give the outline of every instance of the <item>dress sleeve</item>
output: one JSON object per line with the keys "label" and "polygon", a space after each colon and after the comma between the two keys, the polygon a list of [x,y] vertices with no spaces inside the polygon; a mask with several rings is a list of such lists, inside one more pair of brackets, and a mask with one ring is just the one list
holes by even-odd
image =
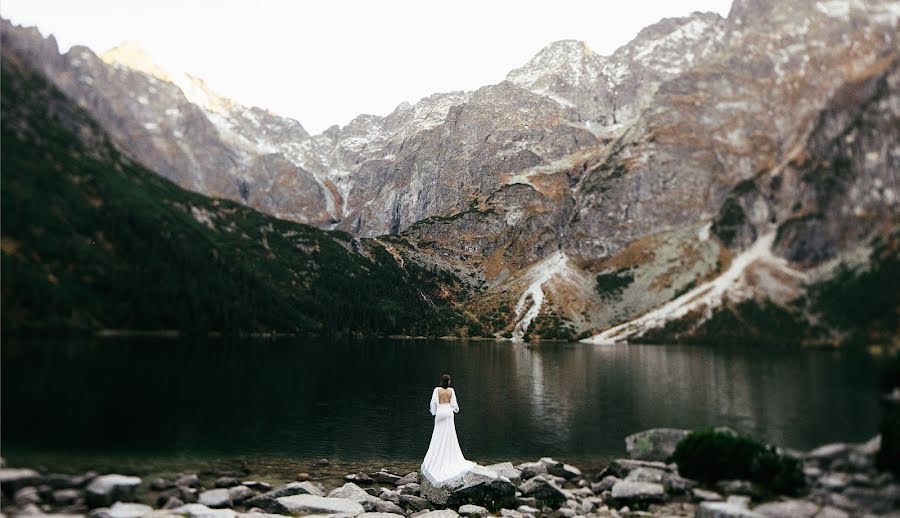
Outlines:
{"label": "dress sleeve", "polygon": [[436,415],[437,408],[438,402],[438,391],[436,387],[433,391],[432,396],[430,403],[430,412],[433,416]]}
{"label": "dress sleeve", "polygon": [[459,408],[457,399],[455,391],[455,389],[451,389],[451,400],[450,402],[452,410],[456,413],[460,412],[459,411]]}

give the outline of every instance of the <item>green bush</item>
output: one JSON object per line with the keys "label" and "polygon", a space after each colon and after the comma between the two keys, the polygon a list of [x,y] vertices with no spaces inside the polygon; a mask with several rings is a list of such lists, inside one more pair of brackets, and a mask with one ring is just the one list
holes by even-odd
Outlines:
{"label": "green bush", "polygon": [[761,443],[749,437],[713,430],[701,430],[693,432],[677,444],[673,458],[683,476],[709,483],[727,479],[739,479],[751,481],[774,493],[794,495],[800,492],[805,486],[805,480],[800,461],[790,456],[779,455],[774,448]]}

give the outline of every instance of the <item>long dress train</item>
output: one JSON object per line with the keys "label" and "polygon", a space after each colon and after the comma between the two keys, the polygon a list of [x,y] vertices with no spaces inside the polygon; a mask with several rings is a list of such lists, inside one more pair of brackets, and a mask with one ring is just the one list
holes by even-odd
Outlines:
{"label": "long dress train", "polygon": [[459,410],[455,390],[451,388],[451,399],[449,403],[438,403],[438,388],[436,387],[433,392],[430,404],[430,410],[435,419],[434,429],[429,447],[421,467],[421,472],[434,486],[448,484],[477,464],[465,459],[459,445],[455,427],[454,416]]}

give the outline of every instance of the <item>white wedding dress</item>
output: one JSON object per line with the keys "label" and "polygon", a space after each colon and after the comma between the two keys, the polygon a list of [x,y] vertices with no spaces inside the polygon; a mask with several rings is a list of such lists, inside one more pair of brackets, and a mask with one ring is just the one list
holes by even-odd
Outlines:
{"label": "white wedding dress", "polygon": [[429,447],[421,467],[421,472],[433,485],[438,486],[450,483],[477,464],[465,459],[459,445],[455,428],[454,416],[459,410],[455,390],[451,388],[451,398],[449,403],[438,403],[438,392],[440,387],[436,387],[433,392],[430,404],[431,414],[435,416],[435,421],[433,433]]}

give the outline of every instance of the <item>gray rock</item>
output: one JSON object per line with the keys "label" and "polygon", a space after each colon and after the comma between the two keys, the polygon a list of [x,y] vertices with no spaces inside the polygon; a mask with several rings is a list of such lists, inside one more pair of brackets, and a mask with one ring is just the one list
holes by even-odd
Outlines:
{"label": "gray rock", "polygon": [[272,498],[278,498],[286,496],[291,496],[299,494],[311,494],[317,496],[325,496],[325,491],[313,482],[308,481],[304,482],[292,482],[278,487],[263,494]]}
{"label": "gray rock", "polygon": [[24,487],[15,492],[13,499],[16,505],[21,506],[40,503],[41,499],[37,489],[34,487]]}
{"label": "gray rock", "polygon": [[328,498],[340,498],[352,500],[360,504],[366,512],[374,510],[376,504],[383,501],[379,498],[371,495],[352,482],[348,482],[339,488],[335,489],[328,493]]}
{"label": "gray rock", "polygon": [[500,510],[500,516],[507,518],[524,518],[522,514],[515,510],[504,508]]}
{"label": "gray rock", "polygon": [[724,500],[723,496],[716,492],[703,489],[699,488],[695,488],[691,490],[693,497],[694,501],[704,501],[715,502]]}
{"label": "gray rock", "polygon": [[378,501],[374,503],[373,510],[375,512],[382,513],[405,514],[403,508],[398,505],[398,504],[388,500],[383,500],[379,499]]}
{"label": "gray rock", "polygon": [[833,491],[841,491],[850,484],[851,476],[846,473],[828,473],[818,478],[818,484],[828,490]]}
{"label": "gray rock", "polygon": [[53,491],[51,498],[53,502],[59,505],[70,505],[76,503],[81,497],[81,492],[76,489],[69,488],[71,489],[61,489]]}
{"label": "gray rock", "polygon": [[813,450],[806,454],[806,458],[821,461],[832,461],[849,453],[850,445],[843,443],[834,443],[821,446]]}
{"label": "gray rock", "polygon": [[542,474],[546,474],[548,473],[546,464],[539,462],[527,462],[515,466],[521,473],[521,479],[526,480]]}
{"label": "gray rock", "polygon": [[411,472],[406,475],[402,477],[395,482],[395,485],[399,486],[411,483],[419,483],[419,476],[418,472]]}
{"label": "gray rock", "polygon": [[250,488],[256,491],[260,491],[265,492],[269,491],[273,488],[269,483],[258,481],[242,481],[241,484]]}
{"label": "gray rock", "polygon": [[849,518],[849,514],[842,510],[832,506],[824,506],[814,518]]}
{"label": "gray rock", "polygon": [[573,518],[579,514],[575,509],[565,507],[559,509],[556,511],[558,515],[564,518]]}
{"label": "gray rock", "polygon": [[390,501],[394,503],[399,503],[400,492],[395,490],[390,490],[383,488],[379,495],[379,498],[386,501]]}
{"label": "gray rock", "polygon": [[869,457],[873,457],[880,451],[881,445],[881,435],[876,435],[876,436],[862,444],[856,447],[856,451],[860,453]]}
{"label": "gray rock", "polygon": [[28,504],[28,505],[18,508],[18,516],[28,515],[29,516],[36,516],[34,515],[44,516],[46,513],[36,504]]}
{"label": "gray rock", "polygon": [[184,486],[176,486],[176,487],[165,490],[160,493],[157,499],[157,505],[161,506],[171,498],[176,498],[186,503],[193,503],[197,502],[197,490]]}
{"label": "gray rock", "polygon": [[637,482],[643,482],[662,483],[667,472],[663,470],[653,468],[639,467],[638,468],[631,470],[625,478],[625,480]]}
{"label": "gray rock", "polygon": [[377,483],[384,484],[396,484],[396,482],[402,478],[398,475],[394,474],[383,469],[376,472],[370,473],[369,475],[372,480]]}
{"label": "gray rock", "polygon": [[108,508],[101,508],[93,510],[89,515],[93,518],[139,518],[147,515],[153,511],[152,507],[148,505],[137,503],[129,503],[117,502]]}
{"label": "gray rock", "polygon": [[212,509],[204,505],[197,503],[189,503],[177,508],[169,510],[173,513],[187,516],[191,518],[235,518],[236,514],[233,510],[227,509]]}
{"label": "gray rock", "polygon": [[445,509],[443,510],[438,510],[429,512],[419,515],[422,518],[458,518],[459,515],[454,511],[450,509]]}
{"label": "gray rock", "polygon": [[[525,505],[534,507],[538,505],[537,499],[533,497],[517,496],[515,502],[518,506]],[[519,494],[521,493],[516,493]]]}
{"label": "gray rock", "polygon": [[661,484],[648,482],[637,482],[622,480],[614,485],[611,491],[613,499],[620,503],[643,502],[659,502],[664,501],[666,497],[664,488]]}
{"label": "gray rock", "polygon": [[522,505],[517,508],[517,511],[521,513],[526,514],[536,515],[540,513],[540,509],[538,509],[534,507],[526,505]]}
{"label": "gray rock", "polygon": [[218,488],[200,492],[198,500],[199,504],[212,508],[223,508],[232,506],[232,502],[228,488]]}
{"label": "gray rock", "polygon": [[647,468],[665,471],[673,471],[668,465],[662,462],[627,459],[614,459],[602,474],[603,476],[612,475],[617,477],[623,479],[633,470],[639,468]]}
{"label": "gray rock", "polygon": [[626,450],[630,458],[640,460],[666,462],[671,458],[678,443],[690,433],[688,430],[668,428],[655,428],[630,435],[625,438]]}
{"label": "gray rock", "polygon": [[495,472],[499,475],[507,478],[515,485],[519,485],[522,479],[522,471],[509,462],[504,462],[486,466],[484,468]]}
{"label": "gray rock", "polygon": [[353,500],[342,498],[323,497],[309,494],[296,494],[296,495],[277,498],[276,501],[285,509],[286,513],[297,515],[320,514],[333,514],[338,513],[356,516],[365,512],[363,506],[359,503]]}
{"label": "gray rock", "polygon": [[316,467],[325,467],[330,465],[330,461],[329,460],[324,458],[320,458],[313,462]]}
{"label": "gray rock", "polygon": [[405,517],[405,513],[373,512],[367,512],[357,516],[361,518],[396,518]]}
{"label": "gray rock", "polygon": [[549,457],[544,457],[538,461],[545,465],[548,473],[554,476],[560,477],[567,480],[572,478],[579,477],[582,475],[579,469],[571,465],[565,464]]}
{"label": "gray rock", "polygon": [[427,477],[422,477],[421,490],[422,497],[435,504],[443,506],[453,506],[469,503],[494,508],[513,504],[515,497],[515,486],[506,478],[481,466],[476,465],[468,471],[450,481],[436,487]]}
{"label": "gray rock", "polygon": [[256,495],[255,491],[244,485],[236,485],[238,486],[229,487],[228,490],[229,496],[233,504],[239,504],[252,497]]}
{"label": "gray rock", "polygon": [[485,518],[491,514],[489,510],[484,507],[470,504],[466,504],[459,507],[458,513],[462,516],[470,518],[476,517]]}
{"label": "gray rock", "polygon": [[817,515],[820,509],[819,505],[805,500],[794,499],[777,502],[771,502],[762,504],[754,508],[754,512],[770,518],[811,518]]}
{"label": "gray rock", "polygon": [[76,476],[55,473],[44,476],[43,481],[53,489],[63,489],[80,488],[82,487],[98,476],[95,472],[89,472],[82,475],[74,475]]}
{"label": "gray rock", "polygon": [[765,518],[761,515],[742,506],[725,502],[702,502],[698,507],[695,514],[695,518]]}
{"label": "gray rock", "polygon": [[417,518],[427,513],[431,512],[431,509],[422,509],[424,510],[414,511],[416,512],[407,513],[407,518]]}
{"label": "gray rock", "polygon": [[696,487],[698,483],[694,480],[685,478],[673,473],[667,473],[663,478],[663,484],[667,493],[678,494],[686,493]]}
{"label": "gray rock", "polygon": [[598,495],[606,491],[611,490],[615,483],[622,479],[612,475],[607,475],[599,482],[595,483],[591,485],[591,491]]}
{"label": "gray rock", "polygon": [[534,498],[540,504],[555,507],[567,500],[567,496],[558,486],[547,479],[545,475],[540,475],[532,478],[523,483],[520,487],[523,494]]}
{"label": "gray rock", "polygon": [[18,468],[4,468],[0,470],[0,487],[6,494],[12,494],[16,491],[24,487],[31,486],[36,486],[42,482],[40,474],[36,471],[32,469]]}
{"label": "gray rock", "polygon": [[400,494],[406,494],[419,495],[421,491],[421,485],[417,483],[409,483],[398,488]]}
{"label": "gray rock", "polygon": [[99,507],[108,506],[117,501],[127,501],[133,499],[137,488],[141,482],[141,478],[116,474],[100,476],[93,479],[86,489],[86,500],[89,506],[94,507]]}
{"label": "gray rock", "polygon": [[401,504],[416,510],[419,511],[431,508],[431,502],[423,497],[412,495],[408,495],[400,494],[399,499]]}

